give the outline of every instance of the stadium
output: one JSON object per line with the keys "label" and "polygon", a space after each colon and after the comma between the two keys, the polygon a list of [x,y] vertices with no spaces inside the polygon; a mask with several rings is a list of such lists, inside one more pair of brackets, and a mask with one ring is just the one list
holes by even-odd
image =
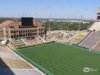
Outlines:
{"label": "stadium", "polygon": [[[42,24],[42,22],[29,17],[27,17],[21,18],[21,21],[16,21],[14,22],[10,21],[6,21],[1,24],[0,25],[1,31],[0,29],[0,34],[2,34],[2,36],[0,36],[1,41],[1,45],[0,48],[2,48],[2,50],[0,52],[2,62],[0,63],[6,62],[6,64],[10,69],[9,71],[3,66],[4,64],[1,65],[2,66],[1,70],[1,75],[6,72],[5,71],[4,72],[5,68],[8,73],[12,70],[12,74],[10,75],[14,75],[13,72],[18,74],[19,75],[27,74],[28,75],[99,75],[100,73],[100,59],[99,61],[100,55],[100,11],[99,9],[97,15],[97,19],[88,29],[82,30],[76,30],[78,31],[72,30],[58,30],[52,31],[49,24],[49,30],[46,31],[46,26]],[[3,54],[4,52],[5,54],[5,55]],[[24,73],[22,72],[23,70],[24,72]],[[3,71],[2,68],[4,69]]]}

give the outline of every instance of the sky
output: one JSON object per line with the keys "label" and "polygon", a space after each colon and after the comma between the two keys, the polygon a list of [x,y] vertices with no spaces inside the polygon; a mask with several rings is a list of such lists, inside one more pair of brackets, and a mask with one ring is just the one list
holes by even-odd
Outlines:
{"label": "sky", "polygon": [[80,19],[82,15],[84,19],[96,19],[97,9],[99,6],[100,8],[100,0],[0,0],[0,17],[24,17],[22,16],[26,17],[26,16],[38,18],[63,18]]}

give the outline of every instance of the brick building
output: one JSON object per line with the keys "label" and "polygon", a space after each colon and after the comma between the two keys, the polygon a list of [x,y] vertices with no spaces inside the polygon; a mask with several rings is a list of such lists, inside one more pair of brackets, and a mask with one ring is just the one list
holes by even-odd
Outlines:
{"label": "brick building", "polygon": [[[44,34],[45,28],[43,25],[44,24],[40,21],[35,19],[32,20],[32,25],[28,25],[26,26],[22,25],[22,21],[8,21],[10,20],[4,21],[4,22],[0,24],[0,39],[9,39],[7,40],[15,39],[19,39],[23,38],[32,39],[36,36],[38,35],[42,36]],[[24,21],[27,22],[27,21],[28,20]]]}

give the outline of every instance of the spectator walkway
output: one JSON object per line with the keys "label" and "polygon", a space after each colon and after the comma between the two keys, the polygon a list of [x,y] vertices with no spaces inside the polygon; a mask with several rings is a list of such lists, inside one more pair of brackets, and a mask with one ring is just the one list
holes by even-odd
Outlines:
{"label": "spectator walkway", "polygon": [[46,75],[43,73],[35,67],[19,56],[11,50],[4,46],[0,46],[0,75]]}

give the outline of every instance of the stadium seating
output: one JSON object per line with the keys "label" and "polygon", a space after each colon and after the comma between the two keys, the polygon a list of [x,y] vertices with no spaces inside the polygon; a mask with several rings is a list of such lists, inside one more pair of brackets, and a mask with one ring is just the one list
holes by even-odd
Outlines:
{"label": "stadium seating", "polygon": [[10,44],[7,46],[10,46],[16,48],[25,47],[27,45],[21,40],[12,40]]}
{"label": "stadium seating", "polygon": [[28,68],[32,68],[32,67],[28,65],[28,64],[23,61],[19,59],[19,60],[7,58],[3,58],[2,56],[3,61],[6,62],[7,65],[9,65],[9,67],[14,68],[25,68],[23,69]]}
{"label": "stadium seating", "polygon": [[0,46],[0,75],[45,75],[43,73],[38,70],[38,69],[31,65],[19,56],[17,55],[12,51],[7,48],[9,47],[4,46]]}
{"label": "stadium seating", "polygon": [[84,40],[83,41],[83,42],[79,44],[79,46],[87,48],[92,49],[95,44],[100,40],[100,32],[93,32]]}
{"label": "stadium seating", "polygon": [[100,22],[97,22],[93,23],[93,25],[88,29],[92,31],[94,30],[99,31],[100,31]]}
{"label": "stadium seating", "polygon": [[95,46],[94,50],[96,51],[100,51],[100,42]]}
{"label": "stadium seating", "polygon": [[79,31],[81,32],[77,32],[76,36],[70,41],[71,43],[76,44],[80,43],[80,42],[90,33],[86,31]]}

